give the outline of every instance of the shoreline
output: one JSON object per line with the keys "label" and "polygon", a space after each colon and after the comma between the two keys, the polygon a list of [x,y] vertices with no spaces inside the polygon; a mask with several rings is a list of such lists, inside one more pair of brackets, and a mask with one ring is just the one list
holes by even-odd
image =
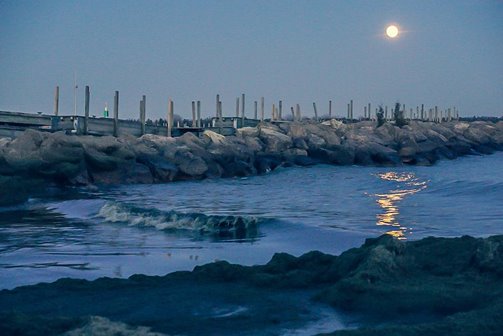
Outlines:
{"label": "shoreline", "polygon": [[[426,238],[406,243],[386,235],[380,237],[367,239],[361,247],[349,249],[337,257],[313,251],[298,257],[278,252],[266,265],[242,266],[221,261],[195,267],[193,271],[176,272],[161,276],[133,275],[127,279],[103,278],[93,281],[66,279],[0,291],[0,325],[8,332],[61,333],[92,328],[97,322],[103,328],[117,328],[118,323],[130,330],[193,335],[221,331],[223,335],[239,330],[248,335],[269,329],[278,331],[287,328],[300,328],[316,319],[316,313],[302,306],[328,305],[352,321],[361,324],[361,328],[336,331],[333,335],[384,335],[388,334],[427,335],[441,332],[453,335],[471,335],[476,334],[495,335],[503,331],[503,323],[499,317],[503,291],[503,235],[477,239],[467,236],[456,238]],[[101,297],[101,304],[97,306],[91,297]],[[207,309],[207,314],[200,313],[201,309]],[[38,305],[31,304],[36,297]]]}
{"label": "shoreline", "polygon": [[227,177],[242,177],[264,174],[279,167],[290,166],[309,166],[319,164],[376,166],[431,165],[442,159],[451,159],[472,154],[489,154],[503,149],[503,120],[496,123],[488,121],[431,123],[414,121],[400,128],[389,123],[377,128],[375,122],[365,121],[352,124],[343,124],[335,119],[320,124],[308,121],[279,124],[262,123],[257,126],[238,129],[236,136],[223,136],[208,130],[199,138],[190,133],[176,138],[148,135],[139,138],[106,136],[102,137],[67,135],[61,132],[49,133],[28,130],[14,140],[6,138],[0,139],[0,185],[5,192],[0,199],[0,205],[22,203],[30,196],[39,193],[46,185],[90,187],[136,183],[149,184],[177,181]]}

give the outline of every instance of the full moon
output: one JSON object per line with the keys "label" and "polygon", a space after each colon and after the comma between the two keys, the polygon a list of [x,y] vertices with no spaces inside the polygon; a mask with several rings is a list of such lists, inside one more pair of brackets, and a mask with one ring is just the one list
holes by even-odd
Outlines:
{"label": "full moon", "polygon": [[394,25],[391,25],[386,28],[386,35],[390,38],[396,38],[398,36],[399,32],[398,27]]}

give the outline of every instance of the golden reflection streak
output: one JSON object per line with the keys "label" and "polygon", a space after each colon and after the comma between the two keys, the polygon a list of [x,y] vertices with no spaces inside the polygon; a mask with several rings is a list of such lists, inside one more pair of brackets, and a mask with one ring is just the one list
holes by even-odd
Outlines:
{"label": "golden reflection streak", "polygon": [[412,173],[404,173],[388,172],[377,174],[377,176],[383,180],[404,183],[407,188],[392,190],[388,193],[382,194],[374,194],[377,198],[376,202],[385,212],[376,215],[377,220],[376,225],[383,226],[392,226],[394,230],[390,230],[385,233],[400,239],[406,239],[405,232],[408,228],[400,225],[400,224],[397,218],[399,211],[398,203],[407,196],[419,192],[427,187],[426,181],[419,181],[417,177]]}

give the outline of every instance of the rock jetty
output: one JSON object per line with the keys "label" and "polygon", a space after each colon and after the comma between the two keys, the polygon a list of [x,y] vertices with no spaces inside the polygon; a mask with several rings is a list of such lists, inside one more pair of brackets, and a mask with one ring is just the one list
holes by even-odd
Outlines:
{"label": "rock jetty", "polygon": [[503,120],[496,123],[482,121],[468,122],[455,121],[442,123],[420,122],[414,121],[400,128],[388,122],[377,128],[375,122],[365,121],[352,124],[344,124],[336,120],[330,120],[322,123],[306,122],[262,123],[253,128],[247,127],[238,129],[235,136],[223,136],[211,131],[205,131],[201,138],[189,133],[175,139],[148,134],[138,138],[105,136],[101,137],[68,135],[61,132],[50,133],[27,130],[20,136],[13,140],[6,138],[0,139],[0,186],[3,191],[16,190],[15,194],[8,193],[9,197],[1,197],[1,203],[21,201],[40,184],[70,185],[74,186],[139,183],[162,183],[180,180],[224,177],[247,176],[266,173],[280,166],[306,166],[320,163],[342,165],[430,165],[441,159],[450,159],[469,154],[486,154],[503,149]]}
{"label": "rock jetty", "polygon": [[314,321],[321,316],[310,314],[310,308],[322,302],[346,314],[346,318],[357,322],[358,329],[336,331],[334,335],[498,335],[503,334],[503,320],[500,315],[503,308],[503,236],[476,238],[465,236],[457,238],[427,238],[407,243],[386,235],[368,240],[360,247],[351,249],[336,257],[314,251],[299,257],[278,253],[265,265],[247,267],[220,261],[197,267],[191,272],[177,272],[162,276],[133,275],[128,279],[103,278],[93,281],[62,279],[50,284],[41,284],[0,291],[0,328],[4,335],[16,335],[61,334],[70,330],[78,331],[67,335],[81,334],[93,328],[125,329],[131,334],[149,335],[153,333],[195,335],[207,334],[230,335],[282,334],[281,330]]}

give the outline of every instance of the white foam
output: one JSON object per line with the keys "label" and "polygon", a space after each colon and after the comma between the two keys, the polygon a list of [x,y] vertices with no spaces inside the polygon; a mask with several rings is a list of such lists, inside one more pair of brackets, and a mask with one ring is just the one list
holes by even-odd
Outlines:
{"label": "white foam", "polygon": [[257,226],[258,220],[253,217],[247,218],[236,216],[209,216],[202,214],[189,213],[189,214],[180,213],[172,211],[164,212],[154,209],[145,209],[137,208],[122,204],[113,202],[108,202],[101,207],[96,216],[98,218],[111,223],[125,223],[131,226],[135,226],[154,227],[159,230],[188,230],[204,232],[210,232],[233,231],[239,229],[246,229]]}

